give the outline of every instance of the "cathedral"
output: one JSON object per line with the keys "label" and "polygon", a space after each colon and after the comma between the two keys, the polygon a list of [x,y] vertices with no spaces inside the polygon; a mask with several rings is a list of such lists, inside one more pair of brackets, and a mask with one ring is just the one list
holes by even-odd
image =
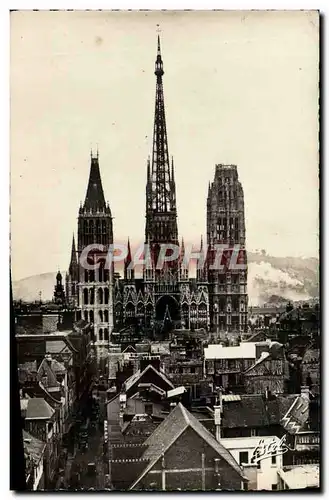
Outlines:
{"label": "cathedral", "polygon": [[[73,236],[70,266],[66,278],[66,302],[75,308],[77,320],[83,319],[94,324],[94,334],[98,343],[109,343],[112,330],[117,332],[130,325],[140,326],[143,331],[163,331],[167,328],[204,329],[219,332],[244,332],[247,327],[247,273],[245,245],[245,226],[243,189],[239,180],[236,165],[217,165],[214,180],[209,186],[207,202],[207,240],[205,245],[201,240],[199,254],[205,257],[199,259],[195,278],[189,278],[189,269],[184,259],[185,254],[184,241],[178,235],[174,160],[169,156],[163,88],[163,77],[164,73],[159,36],[155,63],[156,91],[152,154],[147,163],[146,186],[146,219],[144,244],[148,251],[148,262],[143,267],[142,277],[136,277],[134,269],[129,239],[127,256],[124,261],[123,278],[114,272],[113,263],[106,265],[106,256],[113,243],[113,230],[111,209],[104,196],[100,172],[99,155],[91,154],[90,174],[84,204],[79,208],[77,248]],[[177,258],[165,263],[160,270],[156,264],[163,243],[179,249]],[[95,249],[89,257],[90,263],[97,261],[99,266],[87,266],[80,264],[84,248],[90,244],[102,245],[102,250]],[[223,252],[219,270],[214,264],[217,245],[226,245],[228,250]],[[228,264],[234,245],[239,247],[236,268],[231,269]]]}

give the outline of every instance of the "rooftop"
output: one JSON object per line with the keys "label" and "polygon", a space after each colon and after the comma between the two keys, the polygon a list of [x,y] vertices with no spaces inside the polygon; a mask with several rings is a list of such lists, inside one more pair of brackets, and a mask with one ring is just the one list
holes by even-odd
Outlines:
{"label": "rooftop", "polygon": [[26,419],[32,419],[30,420],[39,419],[50,419],[56,411],[42,398],[31,398],[27,400]]}
{"label": "rooftop", "polygon": [[159,426],[155,430],[149,438],[144,443],[147,447],[141,459],[149,460],[148,464],[139,478],[133,484],[130,488],[132,490],[139,481],[154,465],[158,460],[175,442],[186,429],[190,427],[212,448],[217,452],[219,456],[223,459],[243,478],[243,471],[229,451],[217,441],[211,433],[180,403],[179,403]]}
{"label": "rooftop", "polygon": [[301,489],[319,487],[320,483],[319,477],[320,477],[319,465],[309,465],[295,466],[287,467],[278,471],[278,473],[289,489]]}
{"label": "rooftop", "polygon": [[204,353],[205,359],[256,359],[256,343],[250,342],[242,342],[237,346],[232,346],[226,347],[221,344],[211,344],[204,349]]}

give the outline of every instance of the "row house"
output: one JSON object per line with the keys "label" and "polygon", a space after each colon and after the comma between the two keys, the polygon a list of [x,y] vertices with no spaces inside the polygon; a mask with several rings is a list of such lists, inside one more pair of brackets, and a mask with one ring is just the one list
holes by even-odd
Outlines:
{"label": "row house", "polygon": [[44,466],[46,443],[36,438],[24,430],[23,431],[23,441],[25,464],[25,477],[27,490],[34,491],[39,491],[43,490],[45,485],[44,480]]}
{"label": "row house", "polygon": [[34,437],[45,444],[45,451],[43,457],[43,464],[44,486],[47,489],[53,487],[56,477],[56,473],[59,455],[58,454],[59,429],[56,412],[47,402],[44,398],[36,397],[23,397],[21,400],[21,410],[23,429]]}

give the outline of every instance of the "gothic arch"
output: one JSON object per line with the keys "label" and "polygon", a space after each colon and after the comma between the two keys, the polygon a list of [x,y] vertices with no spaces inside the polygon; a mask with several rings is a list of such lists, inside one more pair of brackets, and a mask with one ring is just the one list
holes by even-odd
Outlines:
{"label": "gothic arch", "polygon": [[131,318],[135,316],[135,307],[132,302],[128,302],[125,308],[126,316]]}
{"label": "gothic arch", "polygon": [[172,321],[175,321],[179,319],[179,306],[176,299],[173,297],[169,295],[165,295],[160,297],[156,304],[156,319],[159,321],[163,321],[167,309],[168,309],[170,317]]}

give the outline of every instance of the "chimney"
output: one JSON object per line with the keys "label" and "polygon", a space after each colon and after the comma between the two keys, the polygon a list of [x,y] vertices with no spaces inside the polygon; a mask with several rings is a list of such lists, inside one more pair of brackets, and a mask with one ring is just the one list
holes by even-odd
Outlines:
{"label": "chimney", "polygon": [[215,390],[217,394],[217,401],[218,405],[220,408],[222,414],[223,408],[223,403],[222,398],[223,388],[217,386]]}
{"label": "chimney", "polygon": [[214,418],[216,433],[216,440],[219,442],[221,438],[221,428],[220,430],[221,424],[221,406],[214,406]]}
{"label": "chimney", "polygon": [[46,361],[47,361],[50,365],[52,361],[52,357],[50,353],[47,353],[45,356]]}

